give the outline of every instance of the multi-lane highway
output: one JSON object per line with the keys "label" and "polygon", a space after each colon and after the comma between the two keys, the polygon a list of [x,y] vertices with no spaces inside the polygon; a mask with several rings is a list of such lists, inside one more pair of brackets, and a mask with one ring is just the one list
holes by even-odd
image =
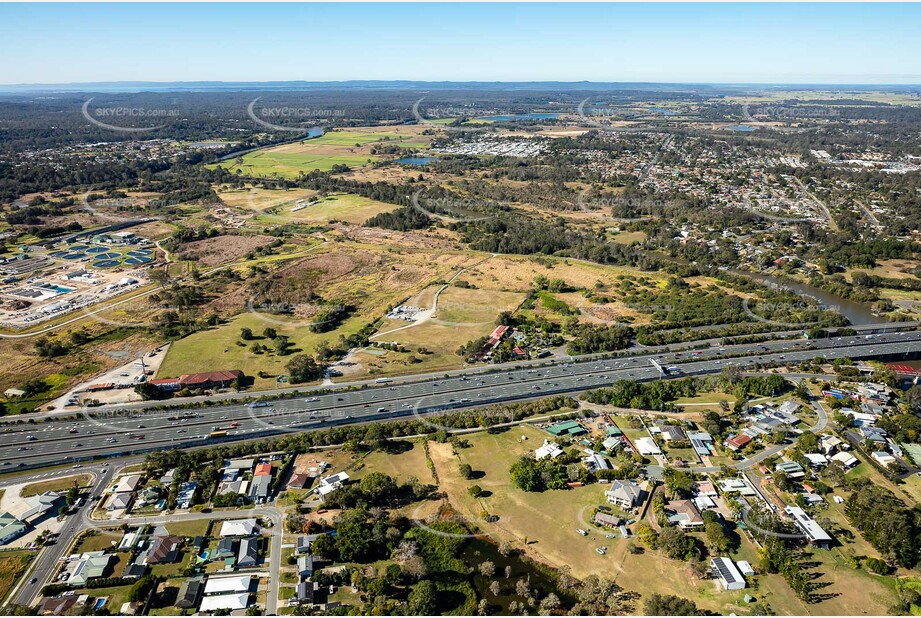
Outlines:
{"label": "multi-lane highway", "polygon": [[263,407],[251,407],[238,403],[188,410],[131,409],[83,410],[78,421],[53,420],[5,426],[0,452],[2,471],[67,462],[76,462],[155,449],[188,447],[228,440],[240,440],[290,431],[307,431],[336,425],[418,415],[422,417],[444,410],[467,408],[491,403],[521,400],[563,393],[576,393],[624,379],[646,381],[663,377],[650,361],[654,359],[664,367],[674,366],[680,369],[669,377],[715,373],[732,364],[745,371],[767,363],[797,362],[818,357],[833,358],[906,358],[921,350],[921,331],[813,340],[798,339],[679,352],[668,352],[602,360],[584,360],[499,369],[478,368],[459,374],[422,380],[377,384],[358,390],[340,390],[277,400]]}

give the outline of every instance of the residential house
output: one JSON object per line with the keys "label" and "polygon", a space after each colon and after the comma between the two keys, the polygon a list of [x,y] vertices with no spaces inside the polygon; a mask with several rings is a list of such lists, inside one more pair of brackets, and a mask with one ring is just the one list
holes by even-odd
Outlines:
{"label": "residential house", "polygon": [[705,524],[700,513],[692,502],[688,500],[675,500],[667,503],[664,508],[666,512],[669,524],[678,526],[683,529],[689,529],[701,527]]}
{"label": "residential house", "polygon": [[811,468],[818,469],[828,465],[829,460],[825,455],[812,453],[807,453],[802,456],[808,461]]}
{"label": "residential house", "polygon": [[642,437],[635,440],[634,444],[641,455],[661,455],[661,451],[652,437]]}
{"label": "residential house", "polygon": [[212,559],[217,560],[223,560],[227,558],[233,558],[236,554],[236,539],[229,537],[225,537],[220,540],[216,548],[211,556]]}
{"label": "residential house", "polygon": [[308,577],[312,576],[316,568],[316,563],[318,562],[318,558],[312,555],[302,555],[297,560],[297,570],[300,577]]}
{"label": "residential house", "polygon": [[554,459],[559,456],[563,455],[564,451],[560,446],[553,442],[545,439],[543,445],[535,450],[535,460],[541,460],[547,458]]}
{"label": "residential house", "polygon": [[255,459],[249,458],[251,459],[237,459],[226,462],[224,466],[224,470],[233,470],[241,472],[248,472],[252,470],[255,464]]}
{"label": "residential house", "polygon": [[253,578],[251,575],[242,575],[233,577],[209,577],[205,584],[203,592],[204,596],[221,595],[231,593],[237,594],[251,591],[250,590]]}
{"label": "residential house", "polygon": [[846,470],[858,465],[859,461],[855,456],[842,450],[831,457],[831,461],[840,463]]}
{"label": "residential house", "polygon": [[598,510],[593,517],[593,523],[602,526],[612,528],[617,528],[621,526],[623,522],[620,518]]}
{"label": "residential house", "polygon": [[693,491],[695,495],[714,497],[718,495],[715,487],[711,481],[707,480],[702,480],[700,481],[695,481]]}
{"label": "residential house", "polygon": [[150,565],[174,563],[178,560],[181,546],[184,540],[181,536],[171,535],[156,537],[147,553],[145,560],[145,564]]}
{"label": "residential house", "polygon": [[315,593],[318,585],[314,582],[303,581],[298,584],[296,588],[296,595],[295,597],[298,604],[305,605],[313,605],[315,602]]}
{"label": "residential house", "polygon": [[258,563],[259,544],[259,537],[254,536],[241,539],[236,563],[238,567],[242,568],[253,567]]}
{"label": "residential house", "polygon": [[615,480],[605,494],[608,502],[616,505],[626,510],[630,510],[643,502],[645,492],[633,481],[627,481]]}
{"label": "residential house", "polygon": [[836,451],[840,447],[846,443],[839,438],[830,434],[822,434],[819,438],[819,447],[826,456],[830,455]]}
{"label": "residential house", "polygon": [[114,493],[110,495],[110,497],[106,503],[105,509],[108,511],[116,511],[129,509],[133,501],[133,497],[132,493],[123,492],[119,493]]}
{"label": "residential house", "polygon": [[113,493],[133,492],[137,490],[143,478],[141,475],[133,474],[135,475],[127,475],[121,477],[113,488]]}
{"label": "residential house", "polygon": [[709,433],[697,431],[688,433],[688,439],[696,454],[701,457],[710,455],[713,450],[713,439]]}
{"label": "residential house", "polygon": [[830,544],[833,538],[825,531],[820,527],[818,523],[805,513],[801,508],[794,506],[787,506],[784,511],[790,516],[797,527],[809,540],[812,544],[827,548]]}
{"label": "residential house", "polygon": [[175,606],[181,609],[189,609],[197,607],[203,595],[204,583],[202,577],[194,577],[185,580],[179,590]]}
{"label": "residential house", "polygon": [[158,481],[161,487],[170,487],[173,483],[176,472],[176,468],[172,468],[165,473]]}
{"label": "residential house", "polygon": [[71,596],[49,597],[44,598],[39,605],[39,613],[42,615],[50,616],[73,615],[73,608],[81,598],[76,595]]}
{"label": "residential house", "polygon": [[799,463],[791,461],[792,462],[785,462],[775,465],[775,471],[784,473],[789,478],[798,480],[805,478],[805,471]]}
{"label": "residential house", "polygon": [[201,601],[199,608],[199,613],[214,613],[220,611],[226,613],[238,612],[246,609],[249,604],[249,592],[245,593],[235,593],[211,596],[205,596]]}
{"label": "residential house", "polygon": [[252,536],[258,529],[257,521],[254,517],[249,519],[233,520],[229,520],[222,522],[220,533],[220,537],[245,537]]}
{"label": "residential house", "polygon": [[113,556],[105,553],[105,551],[99,551],[83,553],[77,563],[71,571],[67,580],[67,584],[74,587],[84,587],[92,579],[105,576]]}
{"label": "residential house", "polygon": [[290,477],[286,484],[287,489],[301,489],[306,486],[312,477],[308,473],[302,472],[294,472]]}
{"label": "residential house", "polygon": [[745,479],[741,478],[728,478],[717,481],[721,492],[725,494],[737,494],[743,496],[756,496],[756,489]]}
{"label": "residential house", "polygon": [[122,575],[122,579],[135,580],[141,578],[148,572],[148,566],[145,564],[146,554],[142,555],[138,555],[134,562],[127,565]]}
{"label": "residential house", "polygon": [[680,442],[687,440],[687,436],[685,432],[681,427],[674,425],[665,425],[660,427],[662,438],[667,442],[675,441]]}
{"label": "residential house", "polygon": [[178,490],[176,504],[176,508],[181,509],[187,509],[191,507],[197,487],[197,484],[194,480],[189,482],[186,482],[181,485]]}
{"label": "residential house", "polygon": [[249,496],[252,501],[257,504],[262,504],[269,500],[272,487],[272,477],[267,475],[261,475],[253,477],[249,490]]}
{"label": "residential house", "polygon": [[345,471],[320,479],[320,480],[316,489],[320,496],[325,496],[339,488],[349,479],[349,475]]}
{"label": "residential house", "polygon": [[309,554],[313,543],[321,534],[311,534],[309,535],[304,535],[297,537],[295,552],[298,555]]}
{"label": "residential house", "polygon": [[611,465],[604,457],[590,449],[586,449],[585,452],[588,455],[581,460],[583,464],[589,472],[593,473],[600,470],[611,469]]}
{"label": "residential house", "polygon": [[752,440],[751,436],[743,432],[725,440],[724,444],[730,451],[736,452],[748,445]]}
{"label": "residential house", "polygon": [[882,467],[887,467],[891,464],[897,463],[898,461],[894,456],[887,452],[883,451],[874,451],[871,455]]}

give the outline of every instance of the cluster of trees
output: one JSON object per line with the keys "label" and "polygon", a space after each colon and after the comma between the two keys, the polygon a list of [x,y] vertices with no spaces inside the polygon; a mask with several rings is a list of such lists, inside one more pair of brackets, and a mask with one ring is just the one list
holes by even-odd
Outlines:
{"label": "cluster of trees", "polygon": [[625,349],[629,346],[634,335],[633,330],[629,327],[617,325],[598,325],[585,323],[575,325],[567,331],[573,336],[567,347],[568,354],[584,354]]}
{"label": "cluster of trees", "polygon": [[697,378],[684,378],[677,380],[660,380],[648,383],[641,383],[628,380],[619,380],[609,387],[588,391],[582,397],[588,402],[599,405],[608,405],[653,410],[664,410],[671,409],[673,400],[683,397],[694,397],[701,389],[703,381]]}
{"label": "cluster of trees", "polygon": [[292,357],[286,365],[289,377],[291,383],[298,383],[314,381],[322,379],[328,366],[326,363],[317,361],[311,354],[299,354]]}
{"label": "cluster of trees", "polygon": [[[571,480],[567,472],[567,464],[573,463],[571,456],[565,454],[555,459],[547,458],[538,461],[529,456],[523,456],[513,463],[509,471],[510,477],[515,486],[527,492],[538,492],[550,489],[565,489]],[[578,461],[578,455],[574,458]]]}
{"label": "cluster of trees", "polygon": [[412,477],[405,483],[401,484],[387,474],[379,472],[368,472],[359,482],[346,485],[326,496],[324,506],[331,508],[382,507],[396,507],[402,504],[427,499],[438,489],[434,485],[421,483],[417,478]]}
{"label": "cluster of trees", "polygon": [[845,513],[849,520],[876,549],[890,562],[906,568],[914,568],[921,560],[921,513],[916,509],[909,509],[893,493],[867,479],[856,479],[848,484],[853,491],[845,505]]}
{"label": "cluster of trees", "polygon": [[377,227],[399,231],[406,231],[429,228],[433,223],[433,220],[427,215],[419,209],[409,206],[399,208],[393,211],[380,213],[367,220],[364,225],[368,227]]}

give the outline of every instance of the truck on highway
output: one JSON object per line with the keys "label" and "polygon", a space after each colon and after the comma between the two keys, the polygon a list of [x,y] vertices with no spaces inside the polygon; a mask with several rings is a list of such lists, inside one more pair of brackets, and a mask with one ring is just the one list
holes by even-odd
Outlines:
{"label": "truck on highway", "polygon": [[375,380],[375,383],[379,383],[380,384],[385,383],[389,383],[391,380],[388,378],[379,378]]}
{"label": "truck on highway", "polygon": [[215,439],[219,438],[226,437],[228,434],[226,430],[215,430],[217,431],[213,431],[208,435],[209,439]]}

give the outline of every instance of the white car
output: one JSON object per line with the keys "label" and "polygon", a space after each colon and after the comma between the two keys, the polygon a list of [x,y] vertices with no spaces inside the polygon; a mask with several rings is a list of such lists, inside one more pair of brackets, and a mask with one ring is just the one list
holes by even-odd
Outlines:
{"label": "white car", "polygon": [[582,536],[588,536],[588,532],[583,529],[579,528],[580,529],[576,529],[576,532],[580,534]]}

